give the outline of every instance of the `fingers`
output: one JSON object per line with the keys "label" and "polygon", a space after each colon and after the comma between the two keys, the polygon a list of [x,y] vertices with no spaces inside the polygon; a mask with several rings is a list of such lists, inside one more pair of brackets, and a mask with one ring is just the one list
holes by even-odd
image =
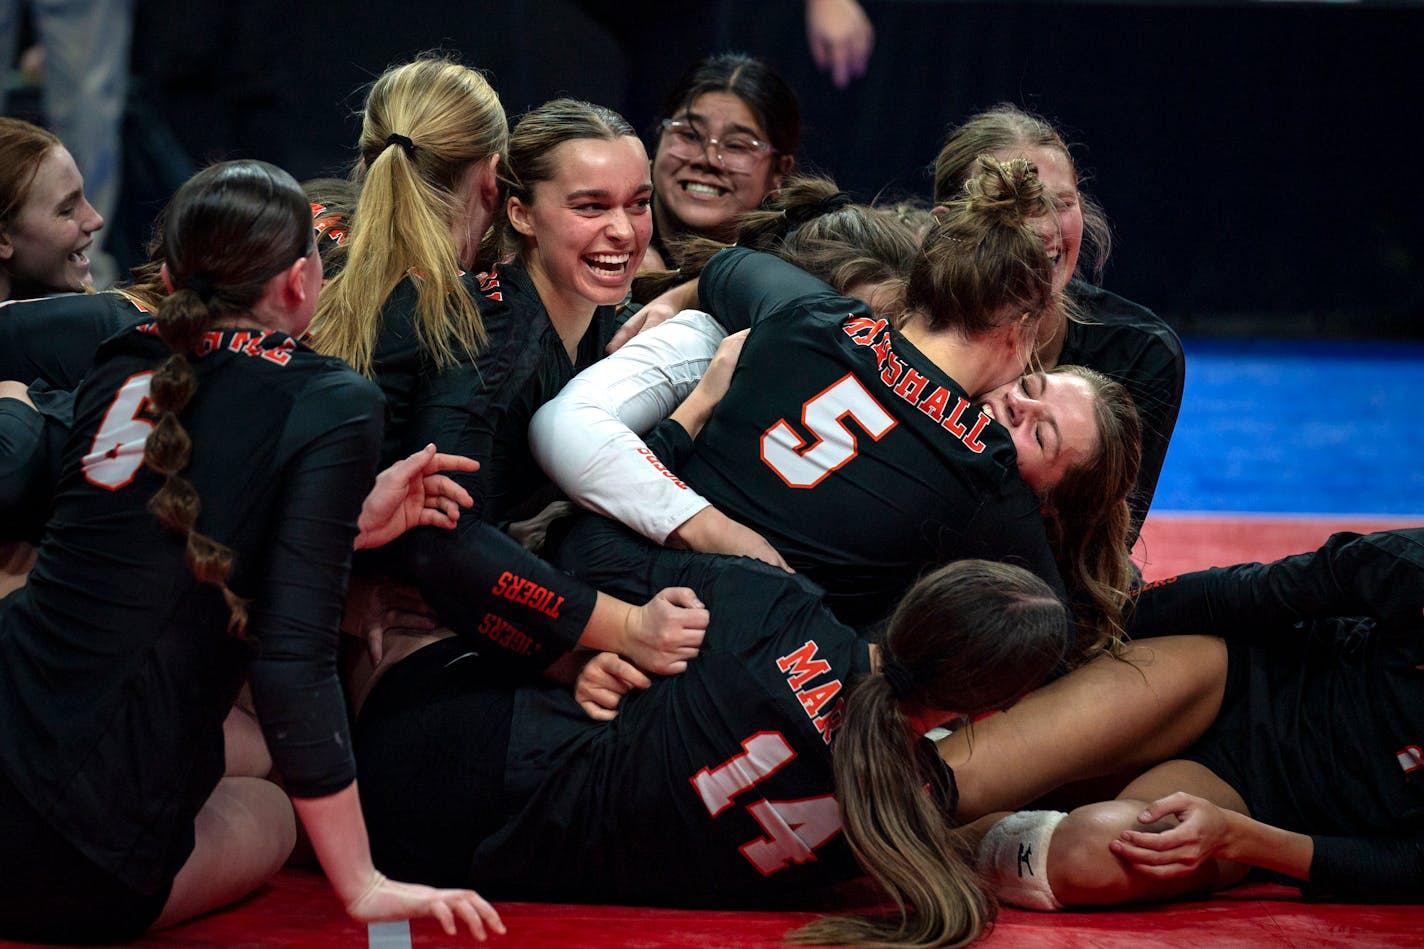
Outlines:
{"label": "fingers", "polygon": [[1167,796],[1154,801],[1145,808],[1138,816],[1139,823],[1147,824],[1154,823],[1169,815],[1180,815],[1192,802],[1191,796],[1181,792],[1176,792]]}
{"label": "fingers", "polygon": [[646,307],[629,318],[615,333],[606,347],[606,353],[611,354],[631,339],[641,331],[648,315]]}
{"label": "fingers", "polygon": [[578,703],[588,717],[596,721],[610,721],[617,717],[616,707],[609,707],[602,704],[596,699],[590,698],[578,701]]}
{"label": "fingers", "polygon": [[660,590],[657,596],[676,606],[692,610],[701,610],[706,613],[705,606],[692,589],[684,587],[672,587]]}
{"label": "fingers", "polygon": [[[426,466],[426,474],[433,474],[437,472],[454,470],[471,472],[479,470],[480,462],[462,455],[441,453],[434,453]],[[428,445],[426,451],[434,451],[435,445]]]}
{"label": "fingers", "polygon": [[439,502],[447,501],[467,508],[473,505],[473,499],[468,490],[448,476],[441,474],[431,474],[424,477],[424,487],[427,499],[427,505],[433,499]]}
{"label": "fingers", "polygon": [[[645,689],[650,687],[651,679],[634,665],[619,657],[615,657],[613,663],[607,670],[626,686],[625,692],[634,689]],[[693,649],[694,657],[697,651]]]}

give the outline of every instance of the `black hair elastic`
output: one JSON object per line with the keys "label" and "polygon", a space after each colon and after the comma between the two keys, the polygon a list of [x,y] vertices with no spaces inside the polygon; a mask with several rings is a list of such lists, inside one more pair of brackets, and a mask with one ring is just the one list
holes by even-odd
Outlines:
{"label": "black hair elastic", "polygon": [[892,693],[898,700],[905,700],[915,689],[915,680],[912,672],[905,666],[893,658],[887,657],[882,660],[881,667],[881,673],[889,685]]}
{"label": "black hair elastic", "polygon": [[404,135],[397,133],[391,133],[385,140],[388,147],[393,144],[397,144],[404,150],[408,157],[413,157],[414,152],[416,147],[410,138]]}
{"label": "black hair elastic", "polygon": [[802,205],[783,211],[790,231],[802,226],[812,220],[821,216],[832,213],[853,203],[853,199],[843,191],[837,191],[813,205]]}
{"label": "black hair elastic", "polygon": [[215,292],[210,280],[201,273],[191,275],[184,281],[184,288],[188,289],[195,293],[203,303],[207,304]]}

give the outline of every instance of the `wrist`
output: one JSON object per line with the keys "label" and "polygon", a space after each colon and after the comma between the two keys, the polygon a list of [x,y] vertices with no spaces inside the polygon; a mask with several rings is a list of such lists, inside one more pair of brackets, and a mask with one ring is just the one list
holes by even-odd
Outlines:
{"label": "wrist", "polygon": [[716,518],[718,513],[716,508],[708,504],[684,521],[670,532],[666,542],[667,546],[679,549],[702,550],[708,535],[712,529],[712,523]]}

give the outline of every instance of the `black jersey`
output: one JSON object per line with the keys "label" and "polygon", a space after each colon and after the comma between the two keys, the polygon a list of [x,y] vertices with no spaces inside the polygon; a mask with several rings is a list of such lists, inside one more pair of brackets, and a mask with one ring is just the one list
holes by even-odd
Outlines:
{"label": "black jersey", "polygon": [[574,646],[591,614],[597,593],[532,555],[492,526],[515,512],[548,481],[528,450],[528,419],[580,369],[600,356],[613,331],[613,307],[600,308],[581,342],[578,363],[571,363],[530,278],[515,261],[487,273],[463,278],[478,302],[489,341],[476,355],[461,354],[454,364],[437,368],[415,330],[416,286],[407,279],[386,304],[372,366],[389,403],[383,457],[388,463],[433,442],[443,452],[461,454],[481,461],[480,471],[451,473],[475,498],[475,506],[464,513],[454,532],[425,528],[412,531],[394,548],[402,567],[447,624],[460,633],[542,666]]}
{"label": "black jersey", "polygon": [[[426,676],[415,701],[435,719],[390,717],[367,723],[386,681],[377,683],[356,731],[364,798],[377,860],[388,847],[415,860],[445,850],[474,816],[474,800],[452,803],[450,817],[415,823],[430,839],[412,839],[412,823],[388,819],[428,785],[433,793],[474,776],[505,774],[501,790],[505,812],[492,829],[458,846],[473,847],[466,883],[501,898],[649,903],[745,905],[852,878],[860,873],[842,836],[829,747],[848,686],[870,671],[868,646],[824,609],[814,588],[774,568],[739,559],[676,552],[652,566],[655,583],[691,585],[710,608],[711,620],[700,655],[682,675],[656,680],[650,689],[626,696],[613,722],[593,722],[564,687],[528,684],[513,690],[507,759],[500,762],[470,761],[430,730],[468,713],[469,726],[484,732],[503,727],[488,720],[490,697],[446,677]],[[423,876],[430,871],[402,861],[400,869]],[[414,762],[424,762],[433,773],[415,773]]]}
{"label": "black jersey", "polygon": [[142,320],[147,315],[143,308],[121,293],[111,291],[94,294],[68,294],[37,299],[0,303],[0,379],[27,382],[42,381],[55,389],[74,389],[92,367],[100,343],[117,332]]}
{"label": "black jersey", "polygon": [[1270,563],[1217,568],[1157,582],[1138,595],[1130,628],[1139,634],[1215,633],[1227,637],[1231,664],[1225,703],[1216,724],[1186,756],[1207,763],[1239,791],[1256,819],[1313,837],[1314,853],[1306,893],[1336,899],[1424,901],[1424,626],[1424,528],[1363,535],[1336,533],[1320,550]]}
{"label": "black jersey", "polygon": [[1132,514],[1131,542],[1135,540],[1150,507],[1180,409],[1185,377],[1185,358],[1179,338],[1167,324],[1148,309],[1105,290],[1075,279],[1069,285],[1069,293],[1082,309],[1089,323],[1069,322],[1067,338],[1058,363],[1082,365],[1103,373],[1125,385],[1138,410],[1142,427],[1142,456],[1137,482],[1129,501]]}
{"label": "black jersey", "polygon": [[575,361],[571,361],[530,276],[516,258],[474,278],[488,341],[473,361],[465,361],[424,378],[417,388],[406,452],[434,441],[443,451],[456,451],[481,461],[480,471],[454,475],[476,498],[470,514],[492,524],[534,513],[520,507],[549,482],[529,449],[528,424],[535,411],[555,396],[577,373],[601,357],[616,327],[614,306],[599,307],[579,343]]}
{"label": "black jersey", "polygon": [[883,617],[925,567],[967,557],[1016,562],[1045,579],[1062,597],[1064,586],[1047,541],[1038,500],[1018,476],[1016,452],[1007,431],[971,403],[967,392],[861,301],[840,296],[817,279],[774,257],[732,247],[713,258],[700,277],[699,296],[706,309],[733,331],[752,325],[730,387],[678,474],[726,514],[760,531],[791,565],[828,590],[830,606],[846,621],[861,626]]}
{"label": "black jersey", "polygon": [[183,472],[202,500],[197,529],[234,549],[237,565],[229,586],[250,601],[249,642],[227,634],[228,609],[219,589],[198,583],[184,563],[185,539],[165,531],[146,507],[161,479],[142,463],[143,442],[153,423],[147,396],[152,371],[170,352],[146,322],[106,342],[76,398],[75,421],[52,517],[28,584],[0,602],[0,769],[40,814],[99,865],[146,892],[176,871],[192,848],[192,820],[223,773],[223,722],[245,677],[250,683],[269,746],[292,794],[318,797],[347,787],[355,776],[334,654],[357,515],[375,474],[381,414],[379,391],[337,360],[316,355],[284,334],[244,329],[208,333],[194,362],[200,384],[181,418],[193,441],[192,459]]}

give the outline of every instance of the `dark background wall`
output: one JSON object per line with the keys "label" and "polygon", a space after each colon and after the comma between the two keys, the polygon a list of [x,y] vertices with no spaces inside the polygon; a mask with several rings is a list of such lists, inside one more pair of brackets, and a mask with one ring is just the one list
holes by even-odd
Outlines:
{"label": "dark background wall", "polygon": [[797,0],[637,3],[561,0],[346,2],[194,4],[187,0],[139,0],[136,64],[145,93],[194,160],[255,154],[284,165],[300,177],[345,172],[351,161],[362,83],[421,50],[444,47],[488,72],[511,117],[555,94],[567,93],[618,107],[641,129],[647,126],[668,86],[686,64],[712,49],[735,48],[767,57],[801,93],[807,128],[802,163],[834,174],[849,191],[928,196],[930,165],[946,127],[981,107],[1008,100],[1041,111],[1069,131],[1089,188],[1106,207],[1119,238],[1104,284],[1159,311],[1185,333],[1424,337],[1424,210],[1417,162],[1424,156],[1421,53],[1424,49],[1424,5],[1272,2],[1201,3],[955,2],[948,0],[862,0],[878,34],[868,74],[845,91],[836,90],[810,61]]}

